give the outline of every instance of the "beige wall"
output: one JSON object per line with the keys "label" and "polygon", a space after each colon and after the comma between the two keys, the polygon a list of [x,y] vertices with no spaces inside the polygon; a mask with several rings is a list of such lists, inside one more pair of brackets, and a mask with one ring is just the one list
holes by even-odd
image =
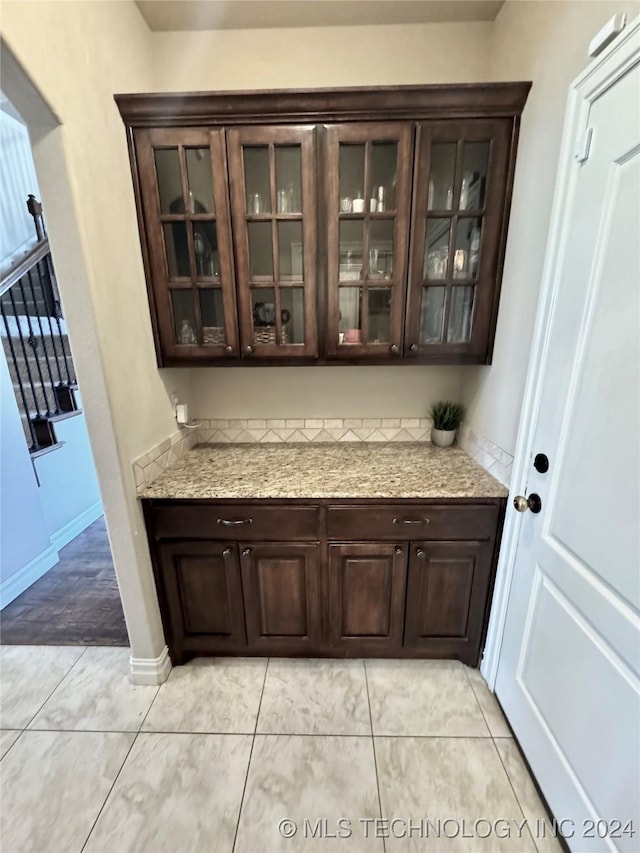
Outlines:
{"label": "beige wall", "polygon": [[[24,114],[33,136],[34,154],[47,222],[96,462],[120,588],[135,657],[156,657],[164,645],[146,542],[131,469],[131,459],[155,445],[176,428],[162,375],[156,370],[124,130],[112,96],[115,91],[153,88],[150,34],[133,3],[70,2],[58,3],[2,2],[2,37],[10,49],[2,54],[3,89]],[[168,380],[178,386],[187,385],[189,376],[176,372]],[[31,92],[17,63],[23,68],[41,95]]]}
{"label": "beige wall", "polygon": [[510,453],[514,451],[542,272],[565,108],[570,83],[588,63],[587,49],[591,38],[615,12],[626,11],[632,18],[640,12],[640,4],[618,0],[612,2],[572,0],[568,2],[536,0],[517,0],[505,3],[494,22],[490,45],[490,79],[498,81],[520,79],[533,80],[533,86],[523,115],[503,283],[492,367],[465,369],[462,398],[469,408],[468,427]]}
{"label": "beige wall", "polygon": [[487,22],[475,23],[347,27],[158,33],[152,35],[156,86],[159,91],[176,91],[407,84],[474,81],[484,79],[488,71],[488,43],[492,24]]}
{"label": "beige wall", "polygon": [[[482,81],[487,77],[490,23],[470,23],[379,27],[339,27],[335,28],[207,32],[154,33],[152,37],[157,90],[186,90],[350,86]],[[434,367],[380,368],[317,367],[309,368],[268,369],[260,368],[192,370],[190,409],[195,417],[215,418],[318,417],[425,417],[431,401],[445,396],[459,399],[463,369]]]}

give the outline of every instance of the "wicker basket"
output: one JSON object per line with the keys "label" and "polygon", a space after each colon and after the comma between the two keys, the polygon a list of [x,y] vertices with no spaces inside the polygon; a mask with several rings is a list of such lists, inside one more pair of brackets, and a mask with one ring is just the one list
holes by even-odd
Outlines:
{"label": "wicker basket", "polygon": [[[261,326],[254,328],[254,341],[256,345],[265,344],[276,344],[276,326]],[[282,344],[289,344],[289,338],[287,329],[282,327],[281,340]]]}
{"label": "wicker basket", "polygon": [[203,339],[204,345],[209,345],[224,346],[226,342],[226,339],[224,327],[204,326],[203,329]]}

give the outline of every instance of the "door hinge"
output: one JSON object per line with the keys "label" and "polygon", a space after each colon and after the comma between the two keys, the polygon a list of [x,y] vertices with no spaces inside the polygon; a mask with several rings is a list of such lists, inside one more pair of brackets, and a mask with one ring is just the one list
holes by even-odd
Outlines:
{"label": "door hinge", "polygon": [[591,145],[593,134],[593,127],[587,127],[583,133],[581,138],[579,141],[574,154],[576,160],[581,164],[588,160],[590,153]]}

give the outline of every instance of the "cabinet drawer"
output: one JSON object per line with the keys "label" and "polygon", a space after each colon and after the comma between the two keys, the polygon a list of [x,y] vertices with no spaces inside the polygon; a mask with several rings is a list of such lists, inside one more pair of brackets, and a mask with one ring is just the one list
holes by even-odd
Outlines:
{"label": "cabinet drawer", "polygon": [[446,506],[395,504],[376,506],[330,506],[327,514],[328,538],[344,540],[416,539],[425,540],[481,540],[493,538],[497,530],[498,508],[494,506]]}
{"label": "cabinet drawer", "polygon": [[316,539],[320,537],[319,507],[315,506],[291,507],[279,506],[232,505],[162,506],[153,508],[153,524],[155,539],[215,539],[253,541]]}

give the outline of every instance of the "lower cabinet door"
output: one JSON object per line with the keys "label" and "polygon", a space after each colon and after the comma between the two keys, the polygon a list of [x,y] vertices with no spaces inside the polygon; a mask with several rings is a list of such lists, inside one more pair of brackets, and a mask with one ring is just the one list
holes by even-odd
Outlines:
{"label": "lower cabinet door", "polygon": [[404,644],[407,649],[429,657],[456,658],[472,666],[477,666],[491,573],[493,550],[493,542],[412,542],[407,585],[407,606]]}
{"label": "lower cabinet door", "polygon": [[331,643],[333,647],[341,648],[349,655],[398,652],[402,647],[406,581],[407,545],[402,546],[386,543],[329,544],[329,599]]}
{"label": "lower cabinet door", "polygon": [[301,544],[275,543],[240,544],[244,604],[249,651],[261,651],[278,654],[306,654],[321,647],[321,588],[319,572],[319,545],[315,543]]}
{"label": "lower cabinet door", "polygon": [[172,660],[176,663],[195,653],[228,652],[243,649],[246,645],[241,582],[236,546],[226,542],[186,541],[159,545],[159,563],[164,593],[163,617],[169,638],[169,644]]}

